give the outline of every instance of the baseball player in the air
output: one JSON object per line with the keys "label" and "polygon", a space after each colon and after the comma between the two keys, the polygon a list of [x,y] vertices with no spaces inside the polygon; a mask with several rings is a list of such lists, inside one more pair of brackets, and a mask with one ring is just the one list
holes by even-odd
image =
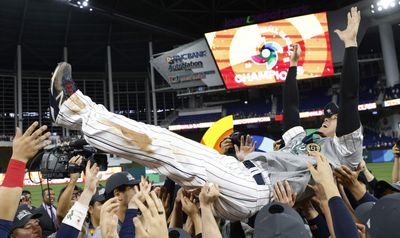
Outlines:
{"label": "baseball player in the air", "polygon": [[358,111],[358,86],[359,82],[356,38],[360,21],[360,13],[353,7],[348,15],[347,29],[336,32],[346,47],[341,81],[340,108],[331,103],[325,110],[326,117],[318,133],[321,137],[317,140],[306,136],[304,129],[299,125],[298,98],[296,79],[296,66],[301,52],[300,47],[295,46],[291,59],[291,63],[284,89],[284,127],[286,131],[283,136],[285,145],[281,150],[268,153],[249,152],[249,145],[243,145],[237,155],[246,158],[242,163],[233,157],[222,155],[210,148],[162,128],[137,122],[126,117],[109,112],[103,105],[98,105],[77,89],[71,75],[71,66],[66,63],[60,63],[55,70],[51,82],[51,117],[57,124],[70,129],[82,130],[87,141],[91,145],[103,151],[120,156],[153,169],[167,176],[185,188],[199,188],[207,182],[217,184],[220,190],[220,198],[214,205],[217,215],[228,220],[240,220],[253,215],[260,209],[271,201],[271,185],[278,181],[287,180],[300,197],[304,196],[306,187],[310,180],[310,174],[307,168],[307,161],[315,163],[314,159],[308,155],[308,151],[319,150],[325,155],[333,166],[346,165],[356,168],[362,158],[362,134]]}

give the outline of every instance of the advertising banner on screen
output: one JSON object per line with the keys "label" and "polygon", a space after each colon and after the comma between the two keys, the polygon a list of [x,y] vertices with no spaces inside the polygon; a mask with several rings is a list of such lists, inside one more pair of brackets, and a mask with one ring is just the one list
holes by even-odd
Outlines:
{"label": "advertising banner on screen", "polygon": [[218,31],[205,34],[206,39],[213,54],[217,65],[227,89],[240,88],[267,84],[281,82],[285,80],[290,63],[291,45],[299,43],[303,51],[302,56],[298,64],[298,74],[297,79],[303,79],[334,75],[332,60],[329,33],[326,13],[324,12],[269,22]]}
{"label": "advertising banner on screen", "polygon": [[152,64],[155,68],[173,88],[186,88],[200,86],[206,86],[210,87],[223,85],[221,78],[205,39],[201,39],[179,47],[164,53],[151,61]]}

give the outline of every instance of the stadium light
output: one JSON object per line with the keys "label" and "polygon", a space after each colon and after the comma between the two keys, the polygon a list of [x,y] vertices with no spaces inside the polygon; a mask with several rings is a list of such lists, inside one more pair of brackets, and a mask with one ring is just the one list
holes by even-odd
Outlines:
{"label": "stadium light", "polygon": [[89,0],[65,0],[69,3],[68,4],[74,7],[77,7],[81,9],[88,8],[89,8],[89,11],[93,11],[94,10],[90,7]]}
{"label": "stadium light", "polygon": [[370,11],[373,15],[374,14],[377,12],[381,13],[382,12],[393,10],[398,8],[398,5],[400,5],[400,0],[397,5],[396,2],[396,0],[379,0],[374,3],[372,3],[370,7]]}

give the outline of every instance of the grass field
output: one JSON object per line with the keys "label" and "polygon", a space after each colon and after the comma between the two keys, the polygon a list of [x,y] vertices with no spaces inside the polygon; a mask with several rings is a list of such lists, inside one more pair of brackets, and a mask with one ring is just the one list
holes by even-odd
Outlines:
{"label": "grass field", "polygon": [[[389,182],[391,182],[391,175],[393,163],[371,163],[367,164],[367,166],[372,172],[378,180],[385,180]],[[26,187],[24,188],[30,191],[31,191],[33,200],[32,201],[34,206],[38,207],[39,205],[40,207],[41,199],[41,188],[38,184],[37,186],[32,186]],[[56,201],[57,199],[61,188],[65,186],[65,184],[59,184],[55,185],[51,185],[51,186],[55,192],[56,196]],[[83,184],[82,184],[77,185],[83,188]]]}

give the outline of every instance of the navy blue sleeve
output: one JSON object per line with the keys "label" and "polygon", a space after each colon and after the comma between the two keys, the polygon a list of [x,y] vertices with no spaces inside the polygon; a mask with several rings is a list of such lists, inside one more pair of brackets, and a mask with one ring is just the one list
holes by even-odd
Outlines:
{"label": "navy blue sleeve", "polygon": [[369,184],[370,191],[369,192],[373,193],[375,190],[377,182],[378,182],[376,178],[374,176],[374,179],[372,181],[368,182]]}
{"label": "navy blue sleeve", "polygon": [[71,226],[64,223],[61,223],[59,230],[57,231],[56,238],[67,238],[65,237],[72,238],[77,238],[79,235],[80,230],[78,230],[75,228]]}
{"label": "navy blue sleeve", "polygon": [[379,199],[376,198],[372,195],[370,193],[366,192],[362,198],[358,201],[358,205],[360,205],[367,202],[375,202]]}
{"label": "navy blue sleeve", "polygon": [[328,227],[326,221],[324,217],[320,215],[318,215],[318,216],[311,220],[308,220],[308,223],[310,227],[310,229],[313,235],[313,237],[318,238],[329,238],[330,236],[329,228]]}
{"label": "navy blue sleeve", "polygon": [[133,218],[137,216],[138,209],[128,209],[125,214],[125,218],[120,230],[119,235],[120,238],[130,238],[135,237],[135,229],[133,221]]}
{"label": "navy blue sleeve", "polygon": [[343,66],[340,83],[339,106],[339,111],[337,121],[336,135],[339,137],[349,134],[359,128],[361,124],[358,110],[359,100],[359,67],[358,62],[357,47],[350,47],[345,49],[345,53],[344,57]]}
{"label": "navy blue sleeve", "polygon": [[359,204],[358,202],[350,191],[346,188],[344,188],[345,193],[353,209],[355,209]]}
{"label": "navy blue sleeve", "polygon": [[297,83],[296,79],[297,69],[296,65],[289,68],[283,89],[283,122],[284,132],[285,132],[294,127],[300,125],[299,106],[299,92]]}
{"label": "navy blue sleeve", "polygon": [[331,213],[336,238],[357,238],[359,237],[357,228],[345,204],[341,198],[337,196],[331,198],[328,202]]}
{"label": "navy blue sleeve", "polygon": [[0,219],[0,238],[7,238],[8,236],[11,231],[12,225],[13,222],[11,221]]}

